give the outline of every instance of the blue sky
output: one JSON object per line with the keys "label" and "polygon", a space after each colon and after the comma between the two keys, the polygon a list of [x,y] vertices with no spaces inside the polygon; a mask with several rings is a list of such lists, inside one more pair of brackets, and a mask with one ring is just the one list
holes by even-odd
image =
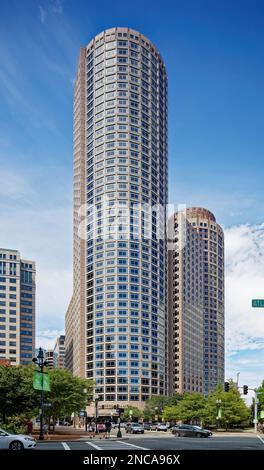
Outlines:
{"label": "blue sky", "polygon": [[[72,104],[73,83],[79,48],[101,30],[115,26],[128,26],[141,31],[156,44],[165,61],[169,78],[169,146],[170,202],[205,206],[212,210],[226,230],[227,244],[227,326],[228,344],[232,343],[226,372],[233,375],[239,366],[243,370],[240,376],[251,379],[252,368],[246,365],[245,353],[253,361],[264,362],[264,346],[257,335],[263,336],[264,324],[263,313],[250,310],[250,298],[261,296],[264,275],[263,250],[263,206],[264,200],[263,181],[264,63],[263,59],[264,41],[264,3],[260,0],[168,0],[100,1],[100,5],[92,0],[10,0],[1,4],[0,27],[0,212],[1,218],[0,245],[20,249],[24,256],[36,259],[38,266],[39,289],[38,302],[38,329],[41,342],[63,329],[63,319],[71,288]],[[244,247],[250,247],[252,258],[245,257]],[[244,334],[245,343],[235,335]],[[253,379],[258,380],[257,368]],[[239,327],[237,321],[245,318]],[[241,353],[241,343],[246,347]]]}

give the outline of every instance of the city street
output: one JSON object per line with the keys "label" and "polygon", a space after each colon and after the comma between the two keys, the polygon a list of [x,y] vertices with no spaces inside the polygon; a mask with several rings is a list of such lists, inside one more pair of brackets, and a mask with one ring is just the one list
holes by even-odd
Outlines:
{"label": "city street", "polygon": [[251,434],[245,434],[243,435],[229,435],[223,436],[219,435],[204,439],[202,438],[181,438],[168,435],[159,435],[152,436],[150,435],[127,437],[120,439],[113,437],[109,440],[92,439],[58,442],[47,441],[43,442],[38,442],[35,450],[78,450],[85,451],[102,450],[106,451],[111,450],[135,451],[146,450],[264,450],[264,437]]}

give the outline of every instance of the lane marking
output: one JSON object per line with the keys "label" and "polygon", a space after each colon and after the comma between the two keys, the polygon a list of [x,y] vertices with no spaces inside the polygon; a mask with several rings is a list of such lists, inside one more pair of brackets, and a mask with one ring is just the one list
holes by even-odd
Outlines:
{"label": "lane marking", "polygon": [[91,446],[97,450],[104,450],[102,448],[96,445],[95,444],[88,441],[86,441],[86,445],[87,444]]}
{"label": "lane marking", "polygon": [[264,440],[258,435],[257,437],[260,439],[263,444],[264,444]]}
{"label": "lane marking", "polygon": [[61,442],[61,443],[64,448],[64,450],[71,450],[67,443],[65,442]]}
{"label": "lane marking", "polygon": [[138,446],[136,446],[136,445],[121,441],[116,441],[116,442],[129,446],[139,449],[146,450],[150,450],[150,449]]}

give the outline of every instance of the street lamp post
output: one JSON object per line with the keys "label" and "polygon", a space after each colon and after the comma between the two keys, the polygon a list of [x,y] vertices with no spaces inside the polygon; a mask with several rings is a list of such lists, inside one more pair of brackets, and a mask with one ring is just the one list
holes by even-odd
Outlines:
{"label": "street lamp post", "polygon": [[[42,374],[44,374],[44,367],[47,366],[47,361],[44,361],[44,352],[42,348],[40,346],[39,351],[37,357],[33,358],[32,360],[35,364],[39,366],[41,375]],[[40,400],[40,429],[39,440],[44,440],[43,425],[43,412],[44,398],[44,394],[43,387],[42,385]],[[42,383],[43,385],[43,380]]]}
{"label": "street lamp post", "polygon": [[158,412],[158,408],[156,405],[155,410],[155,421],[158,421],[159,419]]}
{"label": "street lamp post", "polygon": [[116,408],[118,412],[118,427],[117,438],[122,438],[121,427],[121,414],[122,410],[119,406],[118,404],[117,407],[118,408]]}
{"label": "street lamp post", "polygon": [[221,401],[222,403],[221,399],[217,399],[216,401],[217,409],[217,418],[216,416],[217,422],[217,430],[219,426],[220,415],[220,411]]}
{"label": "street lamp post", "polygon": [[95,404],[95,434],[98,434],[98,430],[97,426],[98,422],[98,406],[99,396],[97,393],[94,398]]}

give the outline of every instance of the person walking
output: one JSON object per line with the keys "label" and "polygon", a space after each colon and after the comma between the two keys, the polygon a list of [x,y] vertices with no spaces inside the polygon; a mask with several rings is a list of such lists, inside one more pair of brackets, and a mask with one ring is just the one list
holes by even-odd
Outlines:
{"label": "person walking", "polygon": [[27,425],[27,434],[32,435],[33,429],[33,424],[31,420],[28,420]]}
{"label": "person walking", "polygon": [[104,438],[105,436],[105,424],[103,422],[99,422],[99,425],[98,423],[97,427],[99,434],[99,439]]}
{"label": "person walking", "polygon": [[106,420],[104,424],[105,424],[105,435],[106,439],[109,439],[110,438],[110,434],[112,425],[110,421],[111,420]]}
{"label": "person walking", "polygon": [[47,423],[46,422],[43,426],[44,440],[46,435],[46,439],[49,440],[50,440],[49,433],[49,427]]}
{"label": "person walking", "polygon": [[89,437],[91,438],[95,436],[95,427],[93,422],[91,420],[88,425],[88,429]]}

